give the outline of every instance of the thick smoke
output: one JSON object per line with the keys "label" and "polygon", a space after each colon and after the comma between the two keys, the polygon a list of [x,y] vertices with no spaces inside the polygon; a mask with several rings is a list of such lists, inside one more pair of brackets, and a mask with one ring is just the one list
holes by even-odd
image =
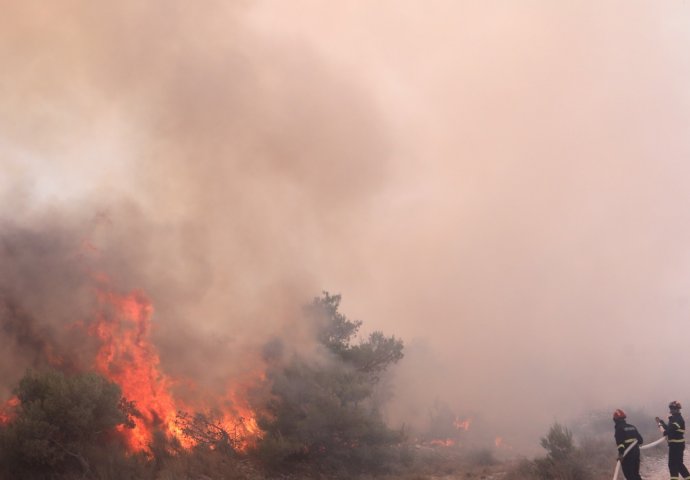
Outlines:
{"label": "thick smoke", "polygon": [[[352,228],[383,176],[388,156],[385,137],[367,95],[348,80],[328,70],[306,45],[274,45],[253,35],[238,24],[238,9],[221,4],[205,6],[203,12],[169,2],[141,6],[133,1],[115,6],[90,2],[66,2],[49,6],[30,3],[12,6],[2,25],[2,61],[13,74],[3,77],[2,124],[5,164],[12,174],[5,186],[5,216],[16,219],[19,205],[23,207],[19,228],[6,224],[2,234],[13,238],[15,228],[28,229],[45,245],[45,257],[33,255],[31,247],[21,242],[3,252],[8,265],[16,263],[16,255],[30,257],[18,266],[30,287],[43,262],[60,262],[50,257],[64,255],[59,246],[76,258],[84,241],[92,246],[94,261],[119,289],[143,289],[153,300],[158,326],[155,331],[165,367],[171,373],[209,380],[256,368],[258,347],[272,335],[302,335],[292,327],[285,327],[303,304],[322,289],[315,272],[349,248],[343,234]],[[51,284],[69,290],[47,292],[70,305],[76,302],[58,270],[44,277],[25,303],[39,305]],[[54,223],[65,223],[56,239],[41,210],[50,203]],[[85,315],[74,313],[61,320],[77,320]],[[38,324],[49,321],[37,313]],[[75,269],[66,259],[65,268]]]}
{"label": "thick smoke", "polygon": [[423,426],[436,400],[519,448],[535,442],[553,420],[566,421],[589,409],[648,405],[661,411],[668,400],[690,398],[690,388],[675,383],[677,367],[687,362],[689,204],[686,192],[688,141],[688,4],[679,2],[650,6],[612,2],[413,2],[206,2],[203,7],[181,2],[1,2],[0,36],[0,153],[2,341],[2,386],[6,392],[24,368],[59,357],[70,368],[81,366],[94,346],[76,341],[69,327],[93,311],[91,276],[103,272],[118,289],[145,291],[155,307],[153,335],[166,373],[199,379],[212,386],[255,369],[267,341],[281,337],[289,348],[308,349],[310,332],[298,322],[300,306],[323,289],[343,293],[343,313],[408,341],[407,355],[396,372],[390,422]]}

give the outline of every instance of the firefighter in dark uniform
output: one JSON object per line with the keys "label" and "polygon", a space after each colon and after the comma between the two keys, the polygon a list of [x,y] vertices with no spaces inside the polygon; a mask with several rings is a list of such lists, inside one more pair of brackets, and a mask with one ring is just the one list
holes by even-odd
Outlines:
{"label": "firefighter in dark uniform", "polygon": [[[624,476],[628,480],[643,480],[639,473],[640,461],[640,446],[643,442],[643,439],[636,427],[626,422],[626,415],[623,410],[617,409],[613,414],[613,420],[615,424],[615,439],[618,451],[618,459],[621,463]],[[627,454],[624,452],[636,441],[634,446],[628,450]]]}
{"label": "firefighter in dark uniform", "polygon": [[685,444],[684,436],[685,430],[685,421],[680,413],[681,405],[678,401],[672,401],[669,405],[669,412],[668,423],[664,422],[657,417],[655,418],[659,426],[663,428],[664,434],[667,438],[669,451],[668,460],[668,464],[671,480],[690,479],[690,474],[684,464],[683,459]]}

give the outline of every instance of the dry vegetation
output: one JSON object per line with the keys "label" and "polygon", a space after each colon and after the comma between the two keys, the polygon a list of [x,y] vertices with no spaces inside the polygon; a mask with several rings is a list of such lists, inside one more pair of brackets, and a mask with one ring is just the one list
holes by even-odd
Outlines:
{"label": "dry vegetation", "polygon": [[[118,384],[96,373],[67,373],[55,370],[28,371],[15,389],[17,401],[10,416],[0,416],[0,478],[30,480],[202,480],[326,479],[437,480],[465,479],[542,480],[602,480],[610,476],[614,456],[610,420],[603,414],[594,417],[578,431],[579,443],[569,429],[556,422],[540,441],[546,455],[531,459],[499,461],[493,449],[435,445],[411,439],[407,431],[390,429],[383,420],[375,391],[388,366],[402,358],[403,343],[376,331],[366,339],[353,341],[362,322],[353,322],[339,312],[340,296],[325,293],[305,307],[305,318],[316,325],[318,340],[330,356],[328,362],[316,363],[300,357],[282,358],[278,346],[272,347],[267,374],[272,400],[263,406],[259,422],[263,434],[254,446],[246,447],[211,416],[195,412],[178,414],[177,424],[188,446],[165,430],[163,422],[154,430],[153,439],[144,451],[131,450],[122,432],[132,428],[142,418],[135,402],[125,399]],[[459,430],[452,427],[455,414],[441,405],[431,412],[437,438],[445,438]],[[649,416],[638,412],[637,418]]]}

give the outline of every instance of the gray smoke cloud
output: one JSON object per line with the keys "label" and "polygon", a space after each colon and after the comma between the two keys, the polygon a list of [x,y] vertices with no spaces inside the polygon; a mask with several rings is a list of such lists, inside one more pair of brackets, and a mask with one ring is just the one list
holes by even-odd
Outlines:
{"label": "gray smoke cloud", "polygon": [[343,293],[343,313],[407,341],[407,356],[396,370],[389,421],[423,426],[435,401],[446,402],[459,416],[471,416],[517,448],[532,448],[553,420],[567,421],[590,409],[648,405],[661,413],[668,400],[690,397],[690,387],[677,383],[677,368],[687,362],[689,199],[685,182],[690,175],[688,56],[690,6],[682,1],[650,6],[634,2],[412,2],[208,2],[201,6],[178,2],[65,2],[3,2],[0,30],[0,188],[2,292],[15,307],[4,306],[2,369],[5,392],[42,349],[51,348],[78,365],[94,346],[78,343],[64,326],[85,318],[93,308],[88,275],[105,271],[117,288],[145,290],[155,307],[153,335],[166,373],[197,378],[211,386],[255,368],[263,345],[272,338],[286,338],[293,349],[309,349],[309,330],[298,322],[300,306],[323,289]]}

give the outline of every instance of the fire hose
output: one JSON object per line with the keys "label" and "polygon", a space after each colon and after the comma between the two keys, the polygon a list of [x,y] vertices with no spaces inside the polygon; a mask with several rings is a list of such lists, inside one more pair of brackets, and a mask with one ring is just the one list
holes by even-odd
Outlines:
{"label": "fire hose", "polygon": [[[638,440],[634,440],[625,450],[620,458],[617,460],[615,469],[614,471],[613,480],[617,480],[620,469],[622,457],[623,459],[628,453],[638,442]],[[662,439],[663,441],[663,436]]]}
{"label": "fire hose", "polygon": [[[662,436],[662,437],[652,443],[640,446],[640,450],[649,449],[658,445],[666,440],[666,436]],[[621,459],[616,462],[615,472],[614,470],[613,480],[617,480],[620,469],[621,463]],[[639,442],[635,439],[625,450],[621,458],[623,458],[628,454],[628,452]]]}

